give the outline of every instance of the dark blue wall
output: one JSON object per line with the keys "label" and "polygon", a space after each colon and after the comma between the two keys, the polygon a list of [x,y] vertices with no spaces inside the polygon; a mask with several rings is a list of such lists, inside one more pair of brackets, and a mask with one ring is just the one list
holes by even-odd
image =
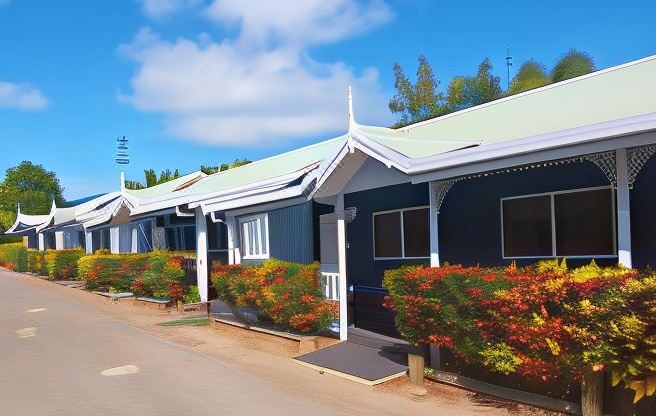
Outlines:
{"label": "dark blue wall", "polygon": [[[591,163],[583,162],[548,167],[544,167],[465,180],[454,185],[447,195],[442,205],[439,218],[440,261],[465,265],[498,266],[509,264],[510,260],[502,260],[500,200],[505,197],[608,185],[608,180],[599,168]],[[381,286],[384,271],[406,264],[429,263],[429,261],[407,260],[373,260],[372,221],[373,212],[424,205],[428,205],[428,184],[402,184],[345,195],[345,206],[358,208],[357,218],[348,227],[347,231],[349,246],[347,259],[349,283],[364,285]],[[656,264],[656,174],[656,158],[652,158],[638,177],[631,198],[634,265],[638,267]],[[589,259],[576,260],[570,259],[567,263],[573,266],[589,263]],[[616,259],[596,259],[599,264],[613,264]],[[521,265],[536,261],[528,259],[517,262]]]}
{"label": "dark blue wall", "polygon": [[347,225],[347,237],[349,247],[347,253],[347,272],[349,284],[373,286],[381,286],[383,274],[385,270],[397,268],[405,264],[429,264],[429,260],[374,260],[372,228],[373,214],[374,212],[418,206],[424,206],[429,204],[428,184],[401,184],[348,194],[345,195],[345,207],[357,207],[357,217]]}
{"label": "dark blue wall", "polygon": [[[510,260],[502,260],[500,199],[506,197],[599,186],[606,186],[610,183],[600,169],[591,163],[583,162],[548,167],[544,167],[471,179],[456,183],[444,199],[439,216],[439,228],[440,260],[470,266],[476,265],[487,266],[496,266],[508,264]],[[524,264],[532,262],[531,260],[520,260],[517,264]],[[572,265],[577,262],[571,259],[568,263]]]}
{"label": "dark blue wall", "polygon": [[644,268],[649,265],[653,267],[656,266],[656,157],[651,157],[636,177],[633,190],[630,191],[630,196],[633,266],[639,268]]}

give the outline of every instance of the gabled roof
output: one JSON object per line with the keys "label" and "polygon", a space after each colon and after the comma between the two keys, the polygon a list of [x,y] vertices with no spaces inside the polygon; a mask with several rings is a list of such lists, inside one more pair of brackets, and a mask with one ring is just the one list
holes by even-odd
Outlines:
{"label": "gabled roof", "polygon": [[49,215],[33,215],[25,214],[21,213],[19,203],[17,210],[17,217],[15,221],[10,228],[5,231],[4,235],[24,235],[34,231],[36,227],[42,224],[49,219]]}
{"label": "gabled roof", "polygon": [[468,156],[474,155],[478,158],[502,158],[529,151],[533,152],[555,146],[566,146],[603,139],[615,135],[629,134],[656,129],[656,101],[647,91],[656,91],[656,55],[519,94],[398,129],[364,126],[351,121],[347,141],[320,173],[317,187],[321,187],[344,159],[356,149],[388,166],[410,175],[447,168],[455,164],[470,163],[475,159]]}
{"label": "gabled roof", "polygon": [[[346,136],[341,136],[298,149],[210,175],[183,189],[154,197],[140,199],[136,204],[135,213],[150,212],[185,204],[191,204],[195,206],[218,203],[222,201],[234,200],[241,197],[249,197],[249,201],[253,201],[253,194],[269,194],[271,198],[293,197],[303,193],[302,184],[306,187],[312,182],[308,177],[322,162],[334,154],[346,140]],[[292,185],[299,182],[295,189],[282,192],[278,192]]]}
{"label": "gabled roof", "polygon": [[143,199],[148,198],[154,198],[174,192],[179,188],[183,189],[187,184],[192,183],[192,184],[208,175],[199,170],[172,180],[147,188],[137,190],[125,189],[125,192],[130,195]]}

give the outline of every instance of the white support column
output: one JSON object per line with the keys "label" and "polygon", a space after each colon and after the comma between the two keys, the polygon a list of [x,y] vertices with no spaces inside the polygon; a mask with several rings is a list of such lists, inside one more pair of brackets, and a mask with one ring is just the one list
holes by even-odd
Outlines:
{"label": "white support column", "polygon": [[437,197],[437,184],[434,180],[429,183],[429,202],[430,206],[429,211],[430,252],[430,267],[440,267],[438,236],[438,225],[439,213]]}
{"label": "white support column", "polygon": [[63,250],[64,248],[64,232],[59,231],[55,231],[55,249],[58,250]]}
{"label": "white support column", "polygon": [[197,254],[197,285],[202,303],[208,301],[208,263],[207,256],[208,252],[207,225],[207,220],[200,207],[197,207],[195,215],[196,224]]}
{"label": "white support column", "polygon": [[110,252],[113,254],[118,254],[120,251],[120,230],[119,226],[114,226],[110,227]]}
{"label": "white support column", "polygon": [[617,223],[618,263],[626,267],[632,267],[631,240],[630,213],[630,204],[629,175],[626,149],[617,149],[616,154],[617,180]]}
{"label": "white support column", "polygon": [[348,325],[347,304],[348,300],[347,293],[347,282],[346,259],[347,244],[346,235],[346,220],[343,213],[344,209],[344,195],[339,193],[335,207],[335,212],[341,212],[337,219],[337,233],[338,255],[339,287],[339,316],[340,340],[345,341],[348,336]]}
{"label": "white support column", "polygon": [[93,252],[93,246],[92,233],[89,231],[85,231],[85,250],[87,254],[92,254]]}
{"label": "white support column", "polygon": [[228,252],[229,264],[241,264],[241,259],[239,245],[237,224],[235,218],[231,216],[226,216],[226,220],[225,222],[227,229],[228,248]]}
{"label": "white support column", "polygon": [[45,251],[45,237],[43,233],[39,232],[38,235],[38,247],[39,251]]}

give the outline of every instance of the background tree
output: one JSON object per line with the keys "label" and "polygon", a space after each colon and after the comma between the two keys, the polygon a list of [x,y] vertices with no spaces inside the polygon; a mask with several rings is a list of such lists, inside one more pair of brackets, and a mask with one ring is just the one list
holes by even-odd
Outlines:
{"label": "background tree", "polygon": [[28,161],[23,161],[19,166],[7,169],[5,178],[0,185],[0,228],[3,232],[15,221],[17,204],[21,203],[21,212],[34,215],[49,214],[53,198],[59,207],[65,204],[63,190],[55,173],[47,170],[41,165],[36,165]]}
{"label": "background tree", "polygon": [[489,58],[485,58],[479,65],[476,75],[472,77],[465,77],[464,82],[463,95],[466,107],[475,106],[492,101],[501,97],[503,91],[500,85],[500,77],[492,74],[493,66]]}
{"label": "background tree", "polygon": [[509,94],[515,94],[526,91],[546,85],[550,83],[551,79],[547,73],[546,68],[543,64],[534,60],[530,60],[523,63],[518,70],[510,85]]}
{"label": "background tree", "polygon": [[405,124],[412,123],[443,114],[447,111],[444,101],[444,97],[442,93],[437,90],[440,83],[435,77],[432,69],[427,59],[421,54],[418,59],[419,63],[417,71],[417,79],[414,85],[404,73],[400,64],[396,63],[393,68],[395,76],[395,87],[398,93],[389,101],[389,108],[394,113],[401,113],[401,117],[400,124]]}
{"label": "background tree", "polygon": [[594,72],[596,69],[594,61],[590,55],[584,52],[579,51],[575,49],[570,49],[569,51],[562,55],[553,68],[551,74],[551,81],[555,83],[568,79]]}
{"label": "background tree", "polygon": [[231,163],[223,163],[217,166],[209,166],[201,165],[201,171],[206,174],[210,175],[219,172],[245,165],[253,162],[245,158],[241,159],[237,158]]}

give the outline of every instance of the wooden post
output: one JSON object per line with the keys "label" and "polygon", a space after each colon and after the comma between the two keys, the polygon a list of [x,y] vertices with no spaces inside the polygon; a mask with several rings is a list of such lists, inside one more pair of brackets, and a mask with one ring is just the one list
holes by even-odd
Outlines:
{"label": "wooden post", "polygon": [[592,371],[592,369],[586,369],[583,374],[581,388],[582,395],[581,399],[582,415],[585,416],[603,416],[604,388],[604,371]]}
{"label": "wooden post", "polygon": [[418,386],[422,386],[424,382],[424,370],[425,364],[423,355],[417,355],[410,353],[408,355],[408,359],[409,375],[411,383]]}
{"label": "wooden post", "polygon": [[184,312],[184,305],[183,301],[179,300],[177,300],[177,309],[179,313],[183,314]]}

